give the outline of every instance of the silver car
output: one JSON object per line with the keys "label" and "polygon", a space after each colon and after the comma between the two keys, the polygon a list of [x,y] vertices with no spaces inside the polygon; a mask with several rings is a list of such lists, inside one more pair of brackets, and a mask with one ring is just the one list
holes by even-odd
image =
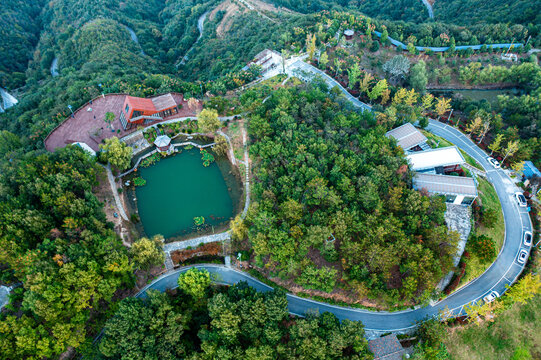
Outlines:
{"label": "silver car", "polygon": [[532,241],[533,237],[532,233],[528,231],[526,231],[525,233],[524,231],[524,235],[523,242],[524,246],[530,247],[532,245]]}
{"label": "silver car", "polygon": [[516,192],[515,195],[515,197],[517,201],[519,206],[522,207],[527,207],[527,202],[525,196],[520,192]]}
{"label": "silver car", "polygon": [[490,303],[500,296],[498,292],[494,291],[491,291],[488,295],[483,298],[483,301],[486,303]]}
{"label": "silver car", "polygon": [[517,258],[517,262],[520,264],[525,264],[526,261],[528,257],[528,252],[526,250],[522,249],[519,253]]}
{"label": "silver car", "polygon": [[499,169],[501,167],[499,162],[495,159],[491,157],[488,157],[487,160],[495,169]]}

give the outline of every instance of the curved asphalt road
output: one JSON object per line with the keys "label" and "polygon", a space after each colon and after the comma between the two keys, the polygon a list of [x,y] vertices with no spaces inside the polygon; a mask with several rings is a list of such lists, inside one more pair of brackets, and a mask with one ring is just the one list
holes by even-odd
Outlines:
{"label": "curved asphalt road", "polygon": [[[288,304],[290,313],[302,316],[308,312],[316,311],[320,313],[328,311],[334,314],[340,319],[347,319],[361,321],[365,326],[366,330],[375,332],[404,331],[413,327],[416,321],[426,317],[438,315],[439,311],[447,307],[456,315],[465,313],[463,309],[464,305],[477,301],[495,289],[500,295],[506,291],[506,285],[513,283],[524,268],[515,261],[521,247],[523,232],[527,230],[531,231],[532,227],[529,217],[526,211],[518,207],[513,197],[515,187],[509,177],[501,170],[496,170],[491,167],[486,160],[487,155],[470,140],[455,128],[431,120],[427,129],[433,133],[453,143],[477,160],[487,171],[488,178],[494,185],[501,202],[505,223],[506,232],[504,245],[497,259],[483,275],[438,303],[421,308],[397,312],[379,312],[331,305],[287,294]],[[241,281],[247,281],[249,285],[260,291],[269,291],[273,289],[244,273],[221,265],[202,264],[187,267],[165,274],[144,288],[137,296],[144,297],[149,289],[163,291],[167,289],[177,287],[177,279],[179,274],[192,267],[203,268],[218,276],[217,282],[231,284]]]}

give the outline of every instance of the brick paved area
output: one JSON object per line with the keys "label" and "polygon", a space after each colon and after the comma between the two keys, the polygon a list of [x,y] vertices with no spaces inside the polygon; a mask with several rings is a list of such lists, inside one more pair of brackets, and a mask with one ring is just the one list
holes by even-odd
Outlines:
{"label": "brick paved area", "polygon": [[[69,144],[76,142],[83,142],[89,145],[93,150],[97,151],[102,140],[113,136],[122,137],[137,130],[135,126],[126,132],[123,128],[119,120],[120,113],[126,94],[109,94],[94,100],[92,104],[88,103],[74,113],[74,117],[69,118],[52,132],[45,140],[45,148],[49,151],[54,151],[54,149],[64,147]],[[173,97],[177,104],[182,104],[183,108],[175,115],[165,118],[164,121],[170,120],[178,117],[195,116],[195,113],[189,109],[181,94],[173,93]],[[104,120],[106,112],[113,112],[115,115],[115,119],[112,125],[114,132]]]}

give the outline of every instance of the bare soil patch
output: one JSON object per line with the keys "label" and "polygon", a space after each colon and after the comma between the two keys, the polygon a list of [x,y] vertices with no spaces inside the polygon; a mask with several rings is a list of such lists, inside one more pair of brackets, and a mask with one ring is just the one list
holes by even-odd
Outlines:
{"label": "bare soil patch", "polygon": [[233,23],[235,15],[239,15],[248,12],[248,9],[243,6],[242,8],[235,2],[231,0],[226,0],[216,7],[209,15],[209,20],[214,20],[218,11],[226,11],[220,23],[216,29],[216,33],[218,37],[223,38],[225,34],[229,31]]}

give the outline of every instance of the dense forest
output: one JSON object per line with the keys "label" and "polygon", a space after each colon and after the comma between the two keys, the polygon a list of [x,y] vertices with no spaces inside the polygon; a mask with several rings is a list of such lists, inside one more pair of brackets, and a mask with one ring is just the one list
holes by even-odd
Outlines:
{"label": "dense forest", "polygon": [[534,24],[541,25],[541,1],[537,0],[517,0],[511,1],[489,0],[442,0],[434,2],[434,11],[436,20],[448,23],[453,23],[463,25],[472,25],[480,22],[489,23]]}
{"label": "dense forest", "polygon": [[428,19],[428,13],[426,8],[420,0],[379,0],[375,1],[359,0],[268,0],[278,6],[282,6],[305,14],[327,10],[356,10],[371,17],[392,20],[401,20],[411,22],[422,22]]}
{"label": "dense forest", "polygon": [[[99,168],[86,152],[76,148],[63,149],[53,154],[37,155],[33,153],[22,154],[18,137],[4,131],[0,135],[1,166],[0,177],[0,274],[2,281],[22,284],[22,288],[16,289],[13,301],[0,318],[0,357],[4,359],[43,358],[53,358],[70,348],[80,348],[87,339],[87,335],[107,310],[107,306],[119,289],[133,286],[133,265],[128,256],[127,248],[123,246],[117,235],[106,221],[103,206],[92,192],[97,183],[96,178]],[[8,156],[11,161],[5,161]]]}
{"label": "dense forest", "polygon": [[254,171],[254,202],[247,218],[250,240],[256,255],[256,263],[269,269],[281,279],[292,279],[305,287],[331,292],[337,287],[355,291],[358,296],[385,299],[392,303],[402,300],[410,301],[427,299],[440,279],[452,266],[452,256],[456,250],[457,237],[448,231],[443,222],[444,202],[440,197],[429,197],[411,189],[411,175],[402,151],[383,135],[387,129],[377,125],[372,114],[348,111],[318,88],[298,88],[290,90],[278,90],[262,105],[255,110],[250,120],[250,134],[254,142],[251,150],[256,160]]}
{"label": "dense forest", "polygon": [[167,294],[151,292],[146,299],[128,298],[121,302],[115,314],[106,324],[103,335],[92,358],[99,359],[186,359],[194,360],[213,359],[231,360],[236,359],[373,359],[364,336],[363,324],[346,320],[341,322],[331,313],[314,314],[302,319],[289,317],[285,293],[278,292],[259,293],[242,282],[229,288],[209,286],[209,273],[191,270],[179,277],[180,290]]}
{"label": "dense forest", "polygon": [[0,52],[3,56],[0,57],[0,87],[5,87],[10,89],[19,87],[24,84],[26,68],[38,41],[41,29],[40,14],[44,1],[40,0],[20,0],[18,1],[3,1],[0,7],[0,17],[2,20],[2,26],[0,26]]}

